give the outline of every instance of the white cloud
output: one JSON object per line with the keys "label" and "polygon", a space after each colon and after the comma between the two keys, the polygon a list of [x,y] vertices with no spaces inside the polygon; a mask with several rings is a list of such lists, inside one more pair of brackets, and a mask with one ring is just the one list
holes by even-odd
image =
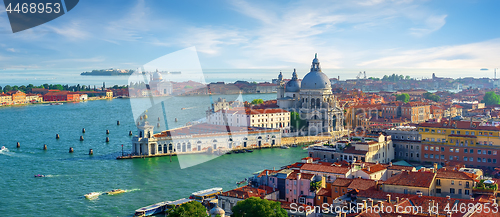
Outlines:
{"label": "white cloud", "polygon": [[493,68],[498,67],[498,59],[500,59],[500,38],[482,42],[451,46],[442,46],[423,49],[400,51],[392,51],[393,55],[388,56],[381,58],[360,63],[359,66],[377,68],[479,68],[488,67]]}
{"label": "white cloud", "polygon": [[12,52],[17,52],[17,50],[13,48],[8,48],[5,50]]}

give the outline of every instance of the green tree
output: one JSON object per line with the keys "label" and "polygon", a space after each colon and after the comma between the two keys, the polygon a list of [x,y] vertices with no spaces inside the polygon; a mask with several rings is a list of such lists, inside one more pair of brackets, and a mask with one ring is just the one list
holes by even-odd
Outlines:
{"label": "green tree", "polygon": [[291,112],[291,121],[290,119],[291,128],[293,128],[295,130],[299,130],[308,123],[304,120],[300,118],[300,114],[297,112],[293,112],[295,111]]}
{"label": "green tree", "polygon": [[262,216],[269,217],[287,217],[287,212],[281,206],[280,202],[263,199],[256,197],[252,197],[245,200],[237,202],[237,205],[232,208],[232,210],[234,217],[264,217]]}
{"label": "green tree", "polygon": [[251,101],[251,104],[257,105],[258,104],[262,104],[264,102],[263,99],[255,99]]}
{"label": "green tree", "polygon": [[401,94],[400,94],[396,96],[396,100],[399,101],[406,103],[409,102],[410,98],[409,94],[405,93]]}
{"label": "green tree", "polygon": [[441,98],[433,93],[427,92],[423,94],[424,98],[437,102],[440,100],[440,99]]}
{"label": "green tree", "polygon": [[11,91],[12,89],[13,88],[9,85],[6,85],[3,90],[5,92]]}
{"label": "green tree", "polygon": [[195,201],[187,203],[186,203],[176,208],[167,211],[169,217],[206,217],[207,215],[207,211],[205,207],[199,202]]}
{"label": "green tree", "polygon": [[493,91],[488,91],[490,92],[486,92],[483,98],[482,102],[486,104],[484,105],[496,105],[500,104],[500,96],[498,95]]}

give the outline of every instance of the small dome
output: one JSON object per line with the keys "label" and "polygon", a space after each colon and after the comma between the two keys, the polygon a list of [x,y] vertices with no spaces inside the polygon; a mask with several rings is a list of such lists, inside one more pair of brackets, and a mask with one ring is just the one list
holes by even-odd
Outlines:
{"label": "small dome", "polygon": [[300,86],[301,88],[300,82],[297,80],[291,80],[287,82],[286,85],[285,91],[288,92],[299,92],[300,90]]}
{"label": "small dome", "polygon": [[218,207],[214,207],[214,208],[210,210],[210,214],[213,215],[221,215],[221,216],[225,214],[225,211],[222,209]]}

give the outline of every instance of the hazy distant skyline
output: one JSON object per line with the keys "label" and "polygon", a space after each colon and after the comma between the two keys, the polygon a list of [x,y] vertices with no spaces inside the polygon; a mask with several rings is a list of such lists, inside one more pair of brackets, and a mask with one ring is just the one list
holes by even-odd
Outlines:
{"label": "hazy distant skyline", "polygon": [[[323,67],[331,69],[347,68],[365,70],[381,68],[467,68],[474,69],[499,67],[500,51],[500,33],[497,9],[500,3],[493,1],[413,1],[409,0],[395,1],[386,0],[342,1],[183,1],[136,0],[104,1],[89,0],[80,2],[72,11],[49,23],[12,35],[3,3],[0,7],[0,69],[39,69],[80,68],[84,69],[117,68],[135,68],[158,57],[195,45],[203,69],[276,69],[307,68],[316,52]],[[452,74],[443,76],[456,77]]]}

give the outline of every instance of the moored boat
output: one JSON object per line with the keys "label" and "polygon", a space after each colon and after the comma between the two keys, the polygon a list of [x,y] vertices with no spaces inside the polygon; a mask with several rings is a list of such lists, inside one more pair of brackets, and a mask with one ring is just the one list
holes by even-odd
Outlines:
{"label": "moored boat", "polygon": [[165,201],[163,202],[162,202],[150,205],[136,210],[134,216],[149,216],[161,213],[165,211],[167,203],[169,203],[172,201]]}
{"label": "moored boat", "polygon": [[105,193],[109,194],[107,195],[114,195],[118,194],[125,193],[125,191],[121,189],[114,189]]}
{"label": "moored boat", "polygon": [[281,149],[289,149],[289,147],[287,146],[281,146]]}
{"label": "moored boat", "polygon": [[249,149],[248,149],[245,151],[250,153],[254,151],[250,149]]}
{"label": "moored boat", "polygon": [[216,188],[212,188],[195,192],[188,198],[191,199],[192,199],[197,201],[201,203],[206,200],[215,198],[216,196],[222,193],[222,188],[218,187],[214,187]]}
{"label": "moored boat", "polygon": [[84,195],[86,197],[84,198],[91,199],[92,199],[97,197],[101,194],[97,192],[92,192]]}

